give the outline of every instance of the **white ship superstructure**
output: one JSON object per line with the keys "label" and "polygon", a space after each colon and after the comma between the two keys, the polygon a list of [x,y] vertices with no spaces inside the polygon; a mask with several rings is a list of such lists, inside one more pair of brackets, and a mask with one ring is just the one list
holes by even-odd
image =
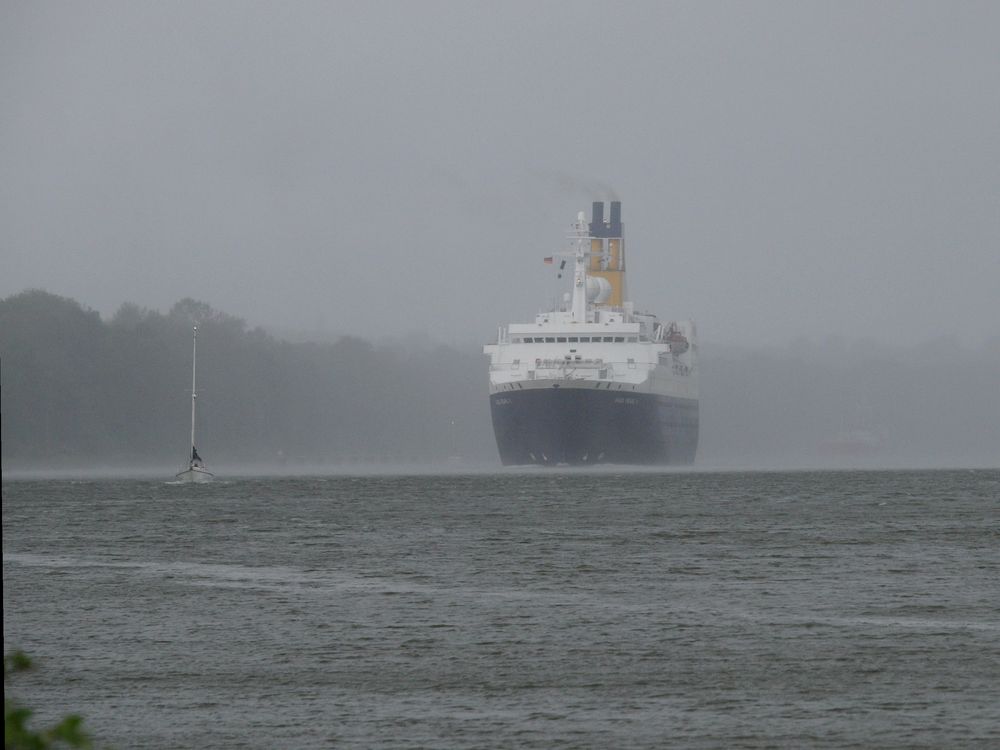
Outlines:
{"label": "white ship superstructure", "polygon": [[514,323],[498,328],[497,342],[483,347],[490,360],[491,414],[503,463],[690,463],[695,457],[698,425],[697,346],[693,321],[660,322],[652,313],[638,311],[626,297],[624,230],[619,202],[611,202],[609,220],[603,221],[603,202],[593,205],[593,220],[588,223],[582,211],[573,227],[569,250],[551,257],[553,262],[572,269],[572,287],[555,310],[538,314],[532,323]]}

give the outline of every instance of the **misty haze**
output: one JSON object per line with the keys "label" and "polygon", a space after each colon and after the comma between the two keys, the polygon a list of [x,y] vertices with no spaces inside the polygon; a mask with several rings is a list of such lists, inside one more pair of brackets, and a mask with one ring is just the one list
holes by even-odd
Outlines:
{"label": "misty haze", "polygon": [[42,747],[59,735],[71,746],[139,748],[519,748],[1000,747],[1000,552],[1000,2],[528,1],[0,0],[0,459],[2,463],[5,748]]}
{"label": "misty haze", "polygon": [[[632,265],[629,296],[664,319],[694,319],[701,335],[702,424],[699,463],[706,465],[823,465],[839,436],[865,433],[872,449],[859,457],[886,464],[995,465],[1000,455],[1000,296],[1000,97],[996,96],[1000,10],[993,4],[778,5],[638,4],[619,14],[599,4],[482,7],[462,4],[300,4],[279,10],[268,5],[105,3],[95,5],[6,3],[0,28],[0,228],[0,294],[7,299],[33,288],[76,301],[111,325],[124,302],[164,314],[181,299],[196,299],[278,339],[334,345],[344,336],[368,341],[390,370],[425,356],[408,385],[418,402],[447,379],[454,403],[425,426],[417,413],[400,412],[403,439],[365,412],[375,437],[346,453],[327,425],[261,439],[247,425],[285,397],[304,373],[282,372],[281,384],[236,405],[226,355],[206,341],[204,407],[204,439],[220,460],[265,461],[278,451],[308,461],[447,459],[453,437],[470,459],[492,461],[481,345],[495,338],[497,326],[544,310],[569,287],[539,261],[562,246],[568,220],[596,200],[624,200]],[[44,445],[17,423],[17,410],[36,411],[52,392],[17,392],[27,376],[11,339],[36,333],[4,321],[5,459],[132,461],[139,447],[113,432],[96,401],[63,422],[96,419],[94,440],[50,432]],[[147,390],[141,404],[138,371],[116,373],[116,399],[129,401],[159,442],[141,450],[145,461],[169,461],[168,431],[183,440],[184,406],[167,405],[175,391]],[[300,403],[337,398],[334,373],[318,370],[297,396]],[[183,387],[183,351],[170,360]],[[430,354],[439,345],[460,363]],[[58,399],[84,401],[74,388]]]}

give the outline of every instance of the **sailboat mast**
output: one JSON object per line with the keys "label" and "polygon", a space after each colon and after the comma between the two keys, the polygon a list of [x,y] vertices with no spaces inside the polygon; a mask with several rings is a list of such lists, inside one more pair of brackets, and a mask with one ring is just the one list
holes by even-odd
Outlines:
{"label": "sailboat mast", "polygon": [[193,461],[193,454],[195,443],[195,429],[196,391],[196,355],[197,333],[197,326],[193,326],[193,343],[192,366],[192,390],[191,413],[191,443],[192,451],[191,458]]}

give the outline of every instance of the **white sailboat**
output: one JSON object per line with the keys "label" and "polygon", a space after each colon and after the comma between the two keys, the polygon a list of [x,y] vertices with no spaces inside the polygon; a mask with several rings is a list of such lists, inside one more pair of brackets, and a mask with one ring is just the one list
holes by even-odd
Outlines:
{"label": "white sailboat", "polygon": [[175,475],[176,481],[187,482],[210,482],[215,475],[208,471],[195,446],[195,433],[196,401],[197,397],[196,388],[197,325],[193,329],[192,382],[191,415],[191,450],[189,458],[189,467]]}

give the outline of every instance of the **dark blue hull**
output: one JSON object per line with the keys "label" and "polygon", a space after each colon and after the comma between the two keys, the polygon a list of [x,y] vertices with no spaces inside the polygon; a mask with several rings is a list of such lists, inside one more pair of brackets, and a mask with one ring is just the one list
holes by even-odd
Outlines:
{"label": "dark blue hull", "polygon": [[594,389],[554,387],[501,392],[490,395],[493,425],[501,460],[504,465],[534,464],[553,465],[559,464],[582,465],[600,463],[655,465],[688,465],[694,462],[698,440],[698,400]]}

